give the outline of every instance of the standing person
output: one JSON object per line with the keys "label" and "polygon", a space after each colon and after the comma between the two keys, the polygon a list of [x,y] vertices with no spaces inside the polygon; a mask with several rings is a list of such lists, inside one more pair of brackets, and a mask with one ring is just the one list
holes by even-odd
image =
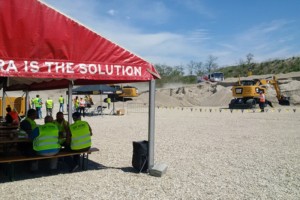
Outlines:
{"label": "standing person", "polygon": [[261,92],[260,90],[259,102],[259,106],[261,110],[261,112],[264,112],[265,103],[266,101],[265,95],[262,90]]}
{"label": "standing person", "polygon": [[75,111],[78,112],[79,110],[79,101],[78,96],[76,96],[73,103],[74,105]]}
{"label": "standing person", "polygon": [[[59,152],[61,147],[59,143],[59,132],[58,128],[53,122],[53,117],[51,116],[46,116],[44,120],[45,124],[35,128],[28,137],[33,141],[33,149],[37,155],[45,156],[49,156],[57,154]],[[51,158],[50,161],[50,170],[53,170],[52,171],[57,169],[57,163],[58,159],[56,158]],[[38,161],[33,161],[31,167],[31,171],[35,171],[38,170]]]}
{"label": "standing person", "polygon": [[63,95],[61,95],[58,100],[59,102],[59,110],[60,112],[64,112],[64,99]]}
{"label": "standing person", "polygon": [[90,101],[88,96],[87,95],[84,97],[85,103],[87,108],[90,108],[91,106]]}
{"label": "standing person", "polygon": [[43,101],[41,97],[39,100],[40,106],[41,104],[40,111],[39,115],[40,113],[40,119],[43,118],[42,115],[42,111]]}
{"label": "standing person", "polygon": [[42,105],[42,101],[39,95],[36,95],[36,98],[34,100],[34,105],[36,109],[37,115],[37,119],[38,119],[42,118],[42,114],[41,109]]}
{"label": "standing person", "polygon": [[52,116],[52,113],[54,105],[53,101],[49,96],[48,99],[46,101],[46,115],[48,116]]}
{"label": "standing person", "polygon": [[94,105],[92,97],[89,95],[88,94],[89,101],[92,107],[93,104]]}
{"label": "standing person", "polygon": [[31,109],[35,109],[35,98],[32,98],[31,101]]}
{"label": "standing person", "polygon": [[111,99],[109,96],[106,101],[107,101],[108,107],[108,109],[110,109]]}
{"label": "standing person", "polygon": [[16,111],[12,111],[11,107],[10,106],[9,104],[6,109],[7,114],[5,118],[7,124],[16,125],[18,126],[20,122],[18,113]]}
{"label": "standing person", "polygon": [[[81,121],[81,117],[79,112],[75,112],[72,116],[74,123],[70,125],[71,138],[66,140],[70,142],[68,148],[72,151],[85,151],[91,148],[91,142],[92,130],[90,126],[86,121]],[[80,157],[79,155],[75,155],[74,157],[73,155],[73,159],[69,159],[68,163],[70,168],[70,171],[75,171],[79,166]]]}
{"label": "standing person", "polygon": [[85,99],[81,98],[80,97],[79,106],[80,115],[82,112],[82,116],[85,117],[85,111],[86,103]]}

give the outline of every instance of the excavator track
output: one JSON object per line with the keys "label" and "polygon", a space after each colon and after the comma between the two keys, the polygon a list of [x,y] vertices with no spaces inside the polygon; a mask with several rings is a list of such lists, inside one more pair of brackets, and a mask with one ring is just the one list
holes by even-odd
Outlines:
{"label": "excavator track", "polygon": [[251,109],[256,108],[256,100],[254,99],[247,99],[239,98],[237,99],[232,99],[229,105],[229,109]]}

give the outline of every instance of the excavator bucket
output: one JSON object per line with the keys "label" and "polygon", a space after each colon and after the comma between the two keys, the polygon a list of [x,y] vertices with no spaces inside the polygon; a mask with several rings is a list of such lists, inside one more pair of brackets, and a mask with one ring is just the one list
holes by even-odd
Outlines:
{"label": "excavator bucket", "polygon": [[283,98],[285,99],[280,99],[279,102],[280,105],[284,105],[289,106],[290,104],[290,102],[288,98]]}

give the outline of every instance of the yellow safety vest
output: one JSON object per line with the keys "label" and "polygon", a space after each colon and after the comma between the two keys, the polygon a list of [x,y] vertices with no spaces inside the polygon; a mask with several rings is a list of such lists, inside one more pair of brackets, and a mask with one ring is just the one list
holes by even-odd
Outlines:
{"label": "yellow safety vest", "polygon": [[111,103],[111,99],[109,98],[107,98],[107,103],[110,104]]}
{"label": "yellow safety vest", "polygon": [[36,151],[49,150],[54,149],[58,149],[61,147],[59,143],[59,134],[58,129],[56,125],[52,123],[46,123],[45,125],[39,126],[39,136],[34,139],[33,144],[33,149]]}
{"label": "yellow safety vest", "polygon": [[62,103],[60,104],[64,103],[64,98],[63,97],[59,97],[59,103]]}
{"label": "yellow safety vest", "polygon": [[66,125],[67,127],[68,123],[69,122],[65,121],[61,123],[60,123],[55,120],[53,123],[56,125],[57,125],[57,126],[59,130],[59,132],[66,132],[65,127]]}
{"label": "yellow safety vest", "polygon": [[71,149],[74,150],[78,150],[90,147],[91,145],[91,137],[88,123],[87,122],[78,120],[74,123],[70,125],[70,129],[72,137],[71,138]]}
{"label": "yellow safety vest", "polygon": [[52,99],[48,99],[47,101],[46,99],[46,108],[53,108],[53,100]]}
{"label": "yellow safety vest", "polygon": [[75,100],[74,104],[75,102],[75,108],[78,108],[79,106],[79,100],[78,99],[76,100],[75,98],[74,102]]}
{"label": "yellow safety vest", "polygon": [[40,102],[40,98],[35,98],[34,101],[35,107],[41,107]]}
{"label": "yellow safety vest", "polygon": [[33,120],[27,117],[24,119],[26,120],[30,123],[31,127],[31,130],[34,130],[37,126],[36,122]]}

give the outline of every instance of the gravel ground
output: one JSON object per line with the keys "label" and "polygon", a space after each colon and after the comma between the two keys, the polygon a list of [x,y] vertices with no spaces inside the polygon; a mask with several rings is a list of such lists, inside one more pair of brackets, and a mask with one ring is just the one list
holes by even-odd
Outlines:
{"label": "gravel ground", "polygon": [[19,172],[21,178],[13,182],[9,182],[2,174],[0,186],[0,199],[141,199],[300,199],[300,108],[296,112],[284,109],[280,112],[275,110],[264,113],[259,113],[223,110],[202,108],[201,113],[199,108],[188,109],[178,108],[158,108],[156,112],[155,163],[164,163],[168,165],[167,173],[160,178],[154,177],[144,173],[139,174],[134,171],[131,165],[132,153],[132,141],[148,140],[148,114],[144,112],[138,113],[130,112],[123,116],[106,115],[102,116],[85,117],[93,129],[93,146],[99,147],[100,151],[90,155],[90,170],[82,172],[67,173],[63,170],[54,175],[47,175],[43,173],[36,175]]}

